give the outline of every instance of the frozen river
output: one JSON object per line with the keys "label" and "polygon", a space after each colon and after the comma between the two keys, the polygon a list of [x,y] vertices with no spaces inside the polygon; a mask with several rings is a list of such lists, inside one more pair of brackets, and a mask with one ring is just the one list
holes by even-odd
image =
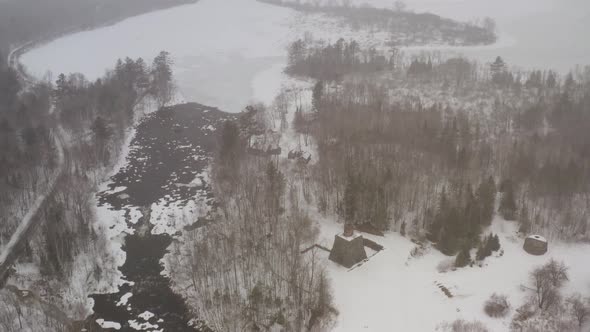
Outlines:
{"label": "frozen river", "polygon": [[[134,17],[114,25],[63,37],[30,51],[22,56],[21,61],[35,76],[41,77],[48,71],[59,73],[81,72],[91,79],[97,78],[119,58],[127,57],[151,59],[161,50],[166,50],[173,55],[175,62],[175,73],[179,89],[185,99],[215,106],[227,111],[237,112],[254,99],[269,102],[280,84],[280,71],[285,62],[286,45],[309,29],[316,36],[339,36],[338,31],[326,31],[321,24],[300,26],[301,21],[292,10],[260,3],[254,0],[202,0],[197,3]],[[422,47],[412,49],[417,51],[434,49],[463,54],[487,63],[500,54],[512,66],[527,69],[533,68],[554,69],[563,73],[578,65],[590,64],[590,44],[584,39],[590,28],[590,2],[583,0],[524,0],[520,1],[496,0],[407,0],[408,8],[419,12],[428,11],[447,17],[467,21],[491,15],[497,21],[500,38],[498,44],[482,47],[436,48]],[[355,2],[390,7],[393,0],[356,0]]]}

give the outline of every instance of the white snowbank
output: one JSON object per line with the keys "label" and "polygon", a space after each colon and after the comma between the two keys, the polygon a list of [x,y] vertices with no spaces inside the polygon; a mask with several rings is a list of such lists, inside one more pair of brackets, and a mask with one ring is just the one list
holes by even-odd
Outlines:
{"label": "white snowbank", "polygon": [[145,311],[145,312],[137,316],[147,321],[152,317],[154,316],[154,314],[148,311]]}
{"label": "white snowbank", "polygon": [[123,306],[127,305],[129,298],[131,298],[133,294],[129,292],[122,296],[120,300],[116,305],[117,306]]}
{"label": "white snowbank", "polygon": [[198,217],[205,216],[211,209],[210,203],[205,186],[209,184],[209,169],[206,169],[200,173],[196,174],[195,178],[188,184],[180,184],[176,183],[176,186],[185,186],[198,188],[195,195],[187,201],[177,200],[169,195],[167,195],[151,205],[150,223],[154,225],[151,232],[153,234],[162,234],[175,235],[178,231],[182,231],[185,227],[195,223]]}
{"label": "white snowbank", "polygon": [[527,237],[538,241],[544,242],[547,242],[546,238],[542,236],[538,235],[531,235]]}
{"label": "white snowbank", "polygon": [[154,332],[163,331],[163,329],[159,330],[154,330],[160,327],[156,324],[151,324],[148,322],[140,323],[136,321],[138,320],[128,320],[129,324],[131,328],[141,331],[142,330],[150,330],[148,331]]}
{"label": "white snowbank", "polygon": [[117,330],[118,330],[121,328],[121,324],[114,322],[106,321],[103,319],[97,319],[96,322],[103,328],[107,329],[111,328]]}

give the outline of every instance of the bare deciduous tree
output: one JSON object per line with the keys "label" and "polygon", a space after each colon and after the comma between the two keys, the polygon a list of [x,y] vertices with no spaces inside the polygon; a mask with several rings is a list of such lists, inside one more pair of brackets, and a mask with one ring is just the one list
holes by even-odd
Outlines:
{"label": "bare deciduous tree", "polygon": [[579,327],[580,327],[587,321],[590,316],[590,299],[586,298],[585,299],[578,293],[577,293],[570,296],[567,300],[570,307],[571,314],[573,315],[577,322]]}
{"label": "bare deciduous tree", "polygon": [[535,295],[535,302],[538,307],[542,309],[547,309],[558,304],[560,300],[559,288],[568,280],[567,267],[562,262],[558,262],[552,259],[546,264],[536,268],[531,272],[530,277]]}

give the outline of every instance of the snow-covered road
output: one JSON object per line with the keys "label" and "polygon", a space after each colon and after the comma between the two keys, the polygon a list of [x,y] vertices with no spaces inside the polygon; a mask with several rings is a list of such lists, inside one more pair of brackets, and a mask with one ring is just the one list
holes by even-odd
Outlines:
{"label": "snow-covered road", "polygon": [[38,196],[23,218],[10,240],[0,254],[0,284],[5,279],[6,273],[14,261],[17,257],[16,253],[20,244],[27,239],[30,230],[32,230],[35,222],[41,219],[34,219],[38,212],[54,189],[60,177],[63,173],[65,169],[65,161],[63,143],[64,132],[60,125],[54,133],[54,137],[58,158],[56,171],[51,176],[46,188],[40,192]]}

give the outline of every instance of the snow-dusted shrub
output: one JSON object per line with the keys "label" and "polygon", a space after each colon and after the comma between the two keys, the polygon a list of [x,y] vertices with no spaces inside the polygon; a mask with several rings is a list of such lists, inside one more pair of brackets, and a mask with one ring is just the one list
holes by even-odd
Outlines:
{"label": "snow-dusted shrub", "polygon": [[493,317],[504,317],[508,314],[510,306],[506,296],[504,295],[499,295],[494,293],[484,304],[484,310],[488,316]]}
{"label": "snow-dusted shrub", "polygon": [[454,269],[455,267],[455,258],[449,258],[451,259],[446,259],[440,262],[437,266],[437,271],[440,273],[445,273],[450,271]]}
{"label": "snow-dusted shrub", "polygon": [[424,255],[427,251],[427,247],[426,246],[422,244],[417,244],[410,252],[410,256],[414,258],[418,258],[424,256]]}
{"label": "snow-dusted shrub", "polygon": [[580,328],[590,317],[590,298],[583,299],[579,293],[572,294],[567,300],[567,307],[571,314],[575,319]]}
{"label": "snow-dusted shrub", "polygon": [[489,332],[486,326],[482,323],[478,321],[467,321],[459,319],[449,323],[443,323],[440,327],[439,331],[448,332]]}
{"label": "snow-dusted shrub", "polygon": [[536,311],[536,306],[528,302],[516,309],[516,313],[513,317],[511,324],[511,330],[517,330],[522,329],[523,326],[526,325],[528,320],[535,315]]}
{"label": "snow-dusted shrub", "polygon": [[536,310],[533,315],[527,318],[526,320],[518,321],[513,320],[511,327],[512,331],[540,332],[551,331],[569,331],[573,332],[578,331],[586,331],[578,329],[577,322],[563,310],[558,310],[548,311]]}

